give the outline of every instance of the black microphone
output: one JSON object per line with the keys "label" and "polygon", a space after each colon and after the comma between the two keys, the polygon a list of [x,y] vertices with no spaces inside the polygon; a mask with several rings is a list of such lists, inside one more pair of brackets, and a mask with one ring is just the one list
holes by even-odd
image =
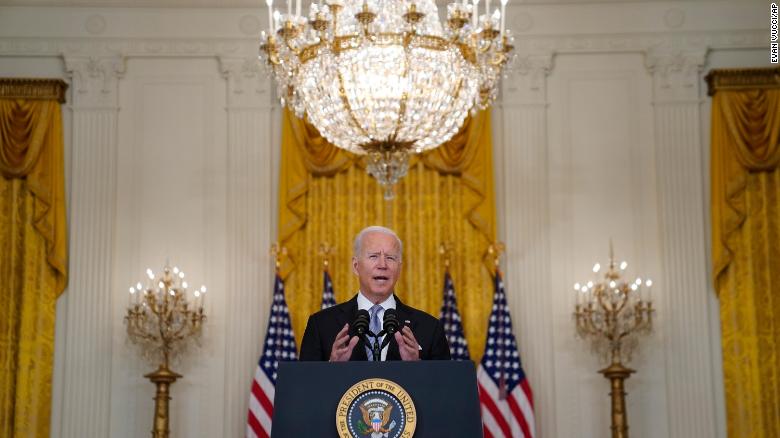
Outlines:
{"label": "black microphone", "polygon": [[395,309],[386,309],[384,313],[383,322],[383,330],[387,335],[391,336],[393,335],[402,328],[402,326],[398,319],[397,314]]}
{"label": "black microphone", "polygon": [[381,346],[382,349],[389,344],[395,333],[399,331],[403,328],[403,324],[398,320],[397,314],[395,309],[386,309],[384,313],[383,322],[383,333],[386,333],[386,336],[385,336]]}
{"label": "black microphone", "polygon": [[[364,345],[365,345],[372,349],[373,361],[380,361],[381,359],[380,355],[381,349],[378,343],[378,335],[369,330],[370,322],[370,315],[368,311],[364,309],[357,312],[351,328],[356,336],[363,341]],[[374,342],[371,342],[370,336],[374,338]]]}
{"label": "black microphone", "polygon": [[364,309],[357,312],[354,320],[352,324],[352,328],[355,334],[361,338],[369,332],[370,316],[368,311]]}

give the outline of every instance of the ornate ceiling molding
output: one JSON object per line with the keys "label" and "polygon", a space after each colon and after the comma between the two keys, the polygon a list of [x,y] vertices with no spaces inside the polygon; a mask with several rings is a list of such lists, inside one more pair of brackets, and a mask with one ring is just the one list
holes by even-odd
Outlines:
{"label": "ornate ceiling molding", "polygon": [[548,53],[639,52],[647,52],[653,50],[684,50],[704,48],[711,49],[732,49],[765,48],[770,33],[763,30],[745,30],[743,31],[715,31],[664,33],[591,34],[575,35],[527,36],[520,34],[515,36],[516,40],[515,48],[519,54]]}
{"label": "ornate ceiling molding", "polygon": [[[215,57],[220,61],[222,74],[230,81],[230,106],[235,108],[252,107],[258,94],[272,96],[275,91],[261,73],[257,63],[258,41],[254,38],[107,38],[102,37],[52,38],[0,37],[0,56],[37,57],[60,57],[66,60],[66,68],[74,79],[74,95],[77,105],[102,107],[115,105],[114,81],[122,76],[124,60],[134,57]],[[711,31],[689,32],[528,36],[518,35],[516,45],[517,61],[508,74],[516,83],[502,90],[504,106],[520,98],[533,105],[544,105],[546,101],[545,79],[554,67],[555,54],[600,53],[640,53],[646,55],[648,68],[656,79],[657,97],[673,94],[681,89],[691,94],[696,87],[689,87],[691,74],[703,66],[701,62],[679,54],[696,54],[696,59],[711,50],[724,49],[749,49],[765,47],[769,33],[764,30],[744,30],[740,31]],[[87,89],[96,89],[98,93],[87,93]],[[681,67],[678,60],[686,60]],[[105,65],[110,58],[112,66]]]}
{"label": "ornate ceiling molding", "polygon": [[256,57],[259,43],[255,38],[230,39],[208,38],[110,38],[88,37],[86,38],[0,38],[0,56],[58,56],[64,53],[74,56],[108,56],[141,57],[209,57],[225,55],[230,56],[244,56],[251,53]]}
{"label": "ornate ceiling molding", "polygon": [[[103,38],[97,37],[75,38],[13,38],[0,38],[0,56],[58,56],[63,53],[74,55],[96,56],[121,55],[126,57],[145,56],[175,57],[180,56],[222,56],[233,57],[256,56],[259,44],[257,38]],[[520,34],[516,36],[516,51],[521,56],[554,53],[633,52],[646,52],[651,50],[728,49],[764,48],[768,39],[768,30],[743,30],[739,31],[713,31],[691,32],[566,35],[537,36]]]}

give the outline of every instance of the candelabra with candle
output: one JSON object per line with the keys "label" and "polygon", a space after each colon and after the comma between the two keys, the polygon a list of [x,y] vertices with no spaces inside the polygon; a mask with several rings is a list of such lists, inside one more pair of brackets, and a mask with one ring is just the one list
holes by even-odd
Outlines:
{"label": "candelabra with candle", "polygon": [[147,269],[146,287],[140,282],[129,289],[130,301],[125,318],[129,339],[140,347],[143,356],[153,364],[159,364],[157,370],[144,376],[156,385],[155,405],[152,434],[152,438],[167,438],[169,434],[169,413],[170,387],[181,375],[169,369],[170,361],[180,356],[187,348],[200,337],[205,318],[204,307],[206,287],[202,286],[192,292],[192,301],[188,296],[188,283],[184,280],[185,274],[177,267],[171,268],[166,265],[160,275],[156,277],[151,269]]}
{"label": "candelabra with candle", "polygon": [[654,311],[650,295],[652,283],[650,279],[643,280],[639,277],[632,281],[624,280],[622,276],[628,265],[624,260],[618,266],[615,261],[611,242],[609,264],[603,275],[603,279],[598,278],[601,267],[597,262],[593,268],[593,272],[597,277],[594,281],[574,284],[577,297],[574,316],[577,334],[584,339],[590,341],[594,352],[611,362],[609,366],[599,371],[605,378],[609,379],[611,387],[611,422],[612,438],[628,438],[628,424],[626,411],[624,382],[635,371],[625,366],[624,362],[629,362],[634,351],[638,345],[639,335],[648,334],[652,329],[652,316]]}

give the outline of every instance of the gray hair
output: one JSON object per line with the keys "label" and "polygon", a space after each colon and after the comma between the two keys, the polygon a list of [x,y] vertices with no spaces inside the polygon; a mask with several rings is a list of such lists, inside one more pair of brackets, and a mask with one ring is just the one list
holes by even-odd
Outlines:
{"label": "gray hair", "polygon": [[381,226],[369,226],[361,230],[357,235],[354,240],[353,247],[353,256],[358,258],[362,243],[363,238],[366,234],[375,232],[384,234],[392,236],[397,241],[399,248],[400,253],[399,255],[399,259],[402,259],[403,247],[402,241],[394,231],[388,228]]}

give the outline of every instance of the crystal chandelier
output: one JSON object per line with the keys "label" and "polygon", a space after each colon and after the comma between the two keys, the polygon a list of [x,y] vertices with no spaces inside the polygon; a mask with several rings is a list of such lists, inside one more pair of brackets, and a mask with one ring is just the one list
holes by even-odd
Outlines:
{"label": "crystal chandelier", "polygon": [[293,13],[292,0],[287,1],[287,14],[271,13],[273,0],[268,0],[270,35],[262,34],[260,56],[269,66],[276,81],[282,105],[291,108],[297,117],[308,119],[330,143],[354,153],[368,155],[368,171],[385,189],[385,198],[392,197],[392,186],[407,173],[409,155],[434,148],[449,140],[461,127],[467,115],[488,107],[495,100],[502,71],[510,57],[512,39],[505,27],[505,11],[507,0],[501,0],[501,10],[491,11],[490,0],[486,1],[483,15],[479,16],[479,0],[452,3],[447,6],[446,25],[441,24],[434,0],[330,0],[326,3],[312,4],[308,18],[302,16],[300,0]]}

